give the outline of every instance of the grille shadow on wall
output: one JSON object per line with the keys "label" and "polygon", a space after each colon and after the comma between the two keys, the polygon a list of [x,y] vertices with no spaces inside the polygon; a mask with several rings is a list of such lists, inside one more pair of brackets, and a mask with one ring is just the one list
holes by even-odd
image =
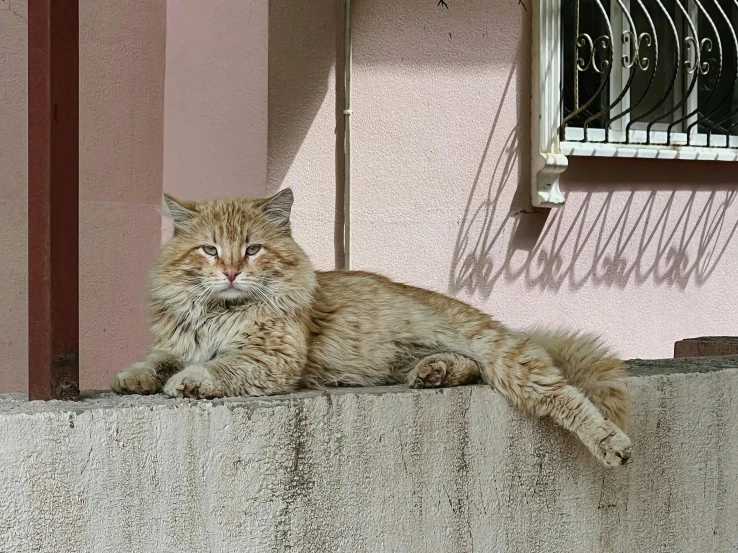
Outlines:
{"label": "grille shadow on wall", "polygon": [[[619,288],[651,282],[658,286],[672,286],[684,290],[690,285],[701,286],[710,278],[738,232],[738,191],[728,183],[736,180],[729,163],[573,158],[565,176],[587,184],[570,183],[565,206],[547,212],[531,213],[521,208],[521,196],[528,188],[510,179],[511,169],[520,163],[520,136],[517,128],[504,138],[497,136],[496,123],[505,103],[516,101],[507,94],[514,67],[502,96],[461,221],[451,265],[449,288],[450,294],[470,294],[488,298],[500,280],[507,283],[522,280],[528,288],[544,290],[579,289],[588,284]],[[488,159],[490,145],[504,140],[503,154],[498,159]],[[712,186],[706,183],[705,175],[710,175],[710,182],[727,183]]]}
{"label": "grille shadow on wall", "polygon": [[567,193],[566,206],[547,214],[511,213],[505,198],[510,183],[502,181],[499,186],[495,182],[475,184],[459,233],[451,271],[450,292],[474,294],[489,297],[498,281],[509,282],[523,280],[527,287],[543,290],[579,289],[587,284],[623,288],[648,282],[685,289],[690,285],[700,286],[707,282],[735,237],[738,225],[738,191],[671,189],[665,186],[625,191],[591,191],[575,190]]}

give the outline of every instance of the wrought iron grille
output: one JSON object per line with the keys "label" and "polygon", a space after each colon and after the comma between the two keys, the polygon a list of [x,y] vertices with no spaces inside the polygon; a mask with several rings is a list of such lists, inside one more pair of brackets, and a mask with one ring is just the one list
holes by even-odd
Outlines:
{"label": "wrought iron grille", "polygon": [[665,147],[688,146],[737,149],[738,142],[738,0],[562,0],[563,120],[558,130],[562,141],[575,142],[661,146]]}

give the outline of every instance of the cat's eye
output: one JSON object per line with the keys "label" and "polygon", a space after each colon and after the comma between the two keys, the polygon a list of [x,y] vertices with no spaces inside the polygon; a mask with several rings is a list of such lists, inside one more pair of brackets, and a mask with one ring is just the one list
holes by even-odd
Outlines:
{"label": "cat's eye", "polygon": [[218,252],[216,247],[208,245],[202,245],[201,248],[203,252],[207,255],[212,256],[216,256]]}
{"label": "cat's eye", "polygon": [[255,244],[248,246],[245,251],[246,255],[248,256],[252,256],[259,252],[261,249],[261,245]]}

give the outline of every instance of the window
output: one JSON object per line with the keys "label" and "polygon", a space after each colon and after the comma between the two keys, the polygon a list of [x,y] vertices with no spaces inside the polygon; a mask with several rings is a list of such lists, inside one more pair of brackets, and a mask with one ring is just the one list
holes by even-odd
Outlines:
{"label": "window", "polygon": [[738,0],[539,0],[534,6],[533,99],[533,203],[539,206],[563,204],[557,183],[558,175],[566,168],[566,155],[585,155],[738,161]]}

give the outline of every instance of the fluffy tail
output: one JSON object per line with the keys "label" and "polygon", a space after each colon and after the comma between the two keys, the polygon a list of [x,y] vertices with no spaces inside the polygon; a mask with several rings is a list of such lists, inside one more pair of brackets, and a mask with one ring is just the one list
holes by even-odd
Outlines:
{"label": "fluffy tail", "polygon": [[626,430],[630,412],[630,399],[626,388],[625,379],[627,372],[625,363],[614,355],[597,337],[590,335],[537,329],[525,333],[532,341],[544,348],[554,362],[563,372],[568,383],[582,391],[599,410],[605,418],[610,420],[622,430]]}

